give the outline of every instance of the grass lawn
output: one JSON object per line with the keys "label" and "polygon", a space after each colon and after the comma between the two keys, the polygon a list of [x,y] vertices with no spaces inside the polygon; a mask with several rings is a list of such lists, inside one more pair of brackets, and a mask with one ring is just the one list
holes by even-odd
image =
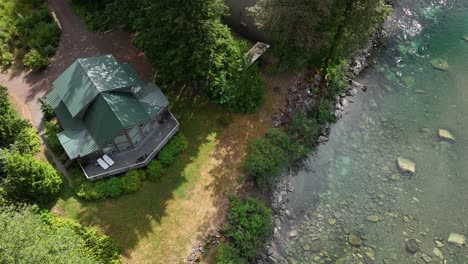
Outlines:
{"label": "grass lawn", "polygon": [[253,138],[263,135],[271,125],[271,113],[278,104],[284,93],[271,87],[282,86],[282,91],[287,82],[280,78],[291,80],[289,75],[270,78],[263,76],[266,87],[266,97],[264,105],[257,113],[244,115],[234,113],[232,123],[225,127],[217,120],[223,115],[224,110],[208,102],[206,98],[194,94],[190,89],[167,92],[172,108],[171,110],[181,123],[181,132],[188,138],[189,150],[179,156],[159,183],[145,182],[139,191],[114,199],[110,199],[94,202],[87,202],[76,197],[71,189],[65,188],[51,210],[62,216],[73,218],[86,225],[93,225],[112,237],[120,246],[124,262],[131,263],[181,263],[195,242],[207,231],[223,222],[228,205],[227,196],[236,192],[242,185],[235,180],[243,176],[243,159],[245,155],[246,143]]}
{"label": "grass lawn", "polygon": [[181,124],[181,131],[186,137],[189,143],[189,149],[177,159],[159,183],[144,182],[143,187],[135,193],[122,196],[116,199],[111,199],[94,202],[88,202],[77,198],[69,188],[64,189],[52,210],[62,215],[78,220],[82,223],[94,225],[115,239],[121,247],[124,259],[131,263],[155,262],[165,259],[175,264],[184,258],[191,243],[199,234],[194,226],[210,219],[205,219],[215,208],[216,193],[208,192],[198,192],[196,188],[210,183],[209,174],[201,175],[205,168],[216,160],[210,157],[217,144],[218,137],[223,128],[217,121],[222,112],[219,108],[211,104],[202,97],[185,94],[185,90],[180,94],[167,93],[173,107],[172,111]]}

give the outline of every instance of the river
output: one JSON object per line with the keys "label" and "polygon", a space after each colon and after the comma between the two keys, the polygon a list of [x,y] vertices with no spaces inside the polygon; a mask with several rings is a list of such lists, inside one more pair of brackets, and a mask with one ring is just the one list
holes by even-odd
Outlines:
{"label": "river", "polygon": [[[292,178],[294,191],[285,196],[289,217],[283,216],[280,231],[275,234],[275,241],[282,259],[289,263],[468,263],[468,250],[462,239],[468,234],[468,0],[402,0],[397,2],[390,20],[386,25],[387,36],[374,64],[357,79],[368,87],[368,90],[348,99],[352,101],[345,114],[332,128],[330,140],[309,157],[304,167]],[[398,157],[414,162],[416,171],[412,173],[402,173],[397,164]],[[440,128],[452,134],[455,140],[443,140],[437,135]]]}

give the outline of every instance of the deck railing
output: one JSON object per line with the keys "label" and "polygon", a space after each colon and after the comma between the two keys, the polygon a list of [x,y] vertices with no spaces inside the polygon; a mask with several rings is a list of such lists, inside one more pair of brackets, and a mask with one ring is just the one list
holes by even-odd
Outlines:
{"label": "deck railing", "polygon": [[120,168],[112,169],[110,168],[104,172],[94,175],[88,175],[88,174],[82,164],[78,161],[79,164],[87,179],[92,181],[123,173],[129,170],[134,169],[140,168],[146,166],[154,157],[159,151],[172,137],[179,129],[179,123],[170,111],[169,112],[173,120],[177,123],[174,127],[165,137],[152,152],[148,155],[144,161],[139,162]]}

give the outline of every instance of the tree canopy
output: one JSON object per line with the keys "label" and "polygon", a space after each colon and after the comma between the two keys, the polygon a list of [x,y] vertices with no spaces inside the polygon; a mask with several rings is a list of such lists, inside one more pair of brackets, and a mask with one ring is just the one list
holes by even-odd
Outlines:
{"label": "tree canopy", "polygon": [[43,203],[51,200],[56,197],[61,188],[62,182],[62,178],[55,169],[49,163],[38,160],[30,155],[22,155],[16,151],[10,152],[6,150],[2,151],[4,179],[3,180],[2,185],[8,198],[16,201],[35,202]]}
{"label": "tree canopy", "polygon": [[348,59],[365,43],[383,19],[388,9],[383,0],[258,0],[255,6],[249,9],[257,24],[267,32],[268,32],[275,42],[276,52],[282,62],[288,66],[303,65],[310,60],[326,57],[333,60]]}
{"label": "tree canopy", "polygon": [[121,262],[119,254],[115,243],[111,241],[109,237],[100,234],[93,228],[86,228],[73,221],[56,217],[49,213],[39,213],[37,208],[24,206],[17,207],[9,206],[0,207],[0,246],[1,250],[0,259],[0,263],[75,263],[73,264],[111,263],[116,264]]}
{"label": "tree canopy", "polygon": [[7,88],[0,86],[0,149],[13,147],[22,153],[29,154],[35,154],[40,150],[41,144],[40,138],[36,130],[32,128],[31,124],[25,119],[20,118],[8,98]]}

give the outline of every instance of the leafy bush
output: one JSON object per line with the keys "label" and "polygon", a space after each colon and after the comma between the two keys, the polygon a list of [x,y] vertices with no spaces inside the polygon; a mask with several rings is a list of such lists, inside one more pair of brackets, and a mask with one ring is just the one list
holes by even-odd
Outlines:
{"label": "leafy bush", "polygon": [[41,105],[41,107],[40,108],[45,120],[47,121],[51,121],[56,116],[54,110],[50,104],[43,98],[39,98],[38,100]]}
{"label": "leafy bush", "polygon": [[162,149],[158,154],[158,158],[163,166],[167,166],[171,165],[174,161],[177,155],[181,153],[186,150],[187,150],[188,146],[188,144],[186,138],[180,133],[179,133],[173,137]]}
{"label": "leafy bush", "polygon": [[240,72],[238,74],[237,80],[234,82],[233,87],[229,90],[233,97],[227,102],[227,106],[232,110],[237,112],[248,113],[253,112],[258,109],[261,105],[264,97],[264,91],[263,84],[258,75],[258,68],[255,64]]}
{"label": "leafy bush", "polygon": [[107,196],[107,186],[105,181],[104,180],[95,182],[92,182],[86,179],[82,179],[79,183],[74,183],[76,184],[75,191],[78,196],[78,197],[82,198],[86,200],[99,200]]}
{"label": "leafy bush", "polygon": [[86,200],[98,200],[110,197],[115,198],[123,194],[137,191],[141,186],[141,178],[143,173],[142,170],[131,170],[121,176],[116,176],[106,179],[95,181],[90,181],[84,178],[81,171],[77,168],[72,168],[70,171],[74,178],[75,184],[75,191],[78,197],[82,198]]}
{"label": "leafy bush", "polygon": [[334,97],[344,91],[348,87],[348,83],[345,78],[348,77],[349,71],[349,61],[345,60],[341,60],[336,63],[330,63],[326,70],[327,73],[325,77],[330,84],[331,89],[329,90],[327,95],[331,98]]}
{"label": "leafy bush", "polygon": [[116,264],[121,263],[121,260],[117,244],[108,236],[99,233],[95,227],[86,227],[71,219],[61,218],[47,212],[42,212],[41,217],[42,221],[56,230],[64,228],[71,230],[74,234],[79,236],[84,242],[85,252],[94,257],[95,260],[101,263],[107,263]]}
{"label": "leafy bush", "polygon": [[22,155],[15,151],[11,153],[2,150],[4,160],[3,169],[6,176],[3,183],[8,198],[18,201],[37,202],[43,203],[52,200],[57,195],[61,188],[62,182],[62,178],[58,173],[49,163],[38,160],[30,155]]}
{"label": "leafy bush", "polygon": [[[42,216],[38,214],[38,208],[35,206],[22,206],[14,207],[10,205],[0,206],[0,239],[2,246],[2,254],[0,254],[0,263],[90,263],[88,264],[109,263],[105,261],[99,261],[91,252],[92,248],[88,247],[84,239],[75,233],[73,227],[67,226],[53,226],[43,221]],[[98,237],[94,241],[99,242],[103,241],[106,236]]]}
{"label": "leafy bush", "polygon": [[272,214],[270,210],[263,201],[249,197],[244,200],[237,198],[233,198],[231,202],[231,210],[229,214],[227,224],[225,228],[225,236],[231,240],[233,244],[239,251],[240,256],[250,259],[253,259],[258,253],[258,252],[272,236],[273,232]]}
{"label": "leafy bush", "polygon": [[14,61],[14,57],[12,53],[7,51],[3,51],[0,47],[1,56],[0,57],[0,66],[5,67],[11,66],[12,65]]}
{"label": "leafy bush", "polygon": [[20,153],[33,155],[40,151],[42,144],[42,142],[37,132],[37,130],[31,127],[27,127],[23,129],[22,129],[16,137],[14,144],[15,147]]}
{"label": "leafy bush", "polygon": [[316,138],[320,135],[321,129],[320,125],[318,123],[317,119],[307,117],[304,113],[300,112],[294,115],[292,121],[288,126],[286,130],[291,139],[299,145],[307,148],[306,152],[312,147],[316,145]]}
{"label": "leafy bush", "polygon": [[140,170],[130,170],[123,176],[120,179],[122,185],[123,191],[123,193],[129,193],[137,191],[141,186],[141,179],[142,171]]}
{"label": "leafy bush", "polygon": [[160,180],[162,176],[166,171],[166,169],[159,160],[152,160],[148,165],[146,169],[146,174],[148,178],[151,182],[156,182]]}
{"label": "leafy bush", "polygon": [[240,251],[226,243],[222,243],[217,247],[216,258],[216,264],[241,264],[245,263],[243,259],[239,256],[239,252]]}
{"label": "leafy bush", "polygon": [[123,191],[123,185],[121,180],[117,177],[112,177],[105,181],[106,185],[106,193],[108,197],[116,198],[117,197],[121,195]]}
{"label": "leafy bush", "polygon": [[52,121],[47,121],[45,124],[45,131],[44,135],[49,147],[58,157],[61,161],[64,161],[68,159],[68,157],[59,140],[56,134],[62,131],[62,129],[60,126],[55,120],[50,120]]}
{"label": "leafy bush", "polygon": [[41,145],[41,141],[35,129],[34,130],[28,120],[20,118],[18,114],[11,103],[8,99],[7,89],[0,86],[0,148],[9,148],[12,144],[19,152],[26,154],[36,154],[39,150]]}
{"label": "leafy bush", "polygon": [[276,182],[283,168],[286,164],[288,160],[287,153],[283,148],[268,138],[259,138],[252,142],[249,147],[247,159],[245,163],[245,167],[247,174],[253,177],[256,182],[262,189],[266,189]]}
{"label": "leafy bush", "polygon": [[[317,104],[315,108],[312,113],[315,118],[320,125],[322,125],[328,122],[333,122],[337,121],[335,116],[331,111],[332,107],[330,102],[324,98],[321,98],[321,99]],[[336,100],[333,97],[332,101]]]}
{"label": "leafy bush", "polygon": [[[0,65],[7,66],[13,63],[15,58],[23,61],[25,65],[35,70],[43,68],[49,61],[49,57],[53,56],[58,46],[60,34],[60,30],[50,14],[46,2],[38,0],[19,1],[11,0],[5,0],[0,3],[0,28],[6,28],[9,30],[2,30],[0,34]],[[26,53],[26,56],[22,56]]]}
{"label": "leafy bush", "polygon": [[34,70],[39,70],[43,68],[48,65],[49,61],[49,59],[41,54],[35,49],[33,49],[24,56],[23,60],[23,64],[28,67]]}

